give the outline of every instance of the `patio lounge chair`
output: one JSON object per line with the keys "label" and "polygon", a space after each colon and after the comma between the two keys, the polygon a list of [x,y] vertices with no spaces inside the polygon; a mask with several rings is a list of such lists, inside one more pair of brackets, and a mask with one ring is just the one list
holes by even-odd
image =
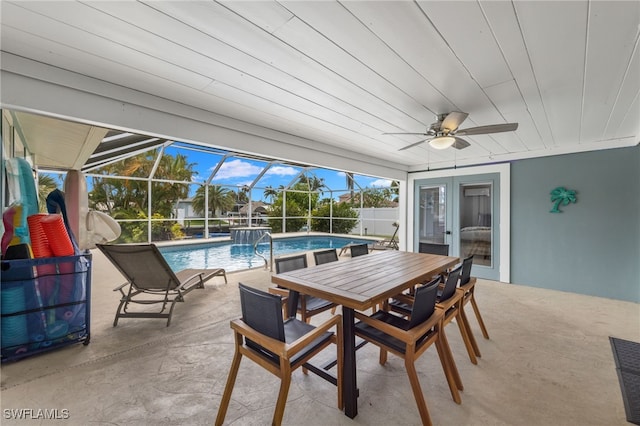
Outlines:
{"label": "patio lounge chair", "polygon": [[396,228],[391,238],[379,241],[374,243],[372,247],[373,250],[386,250],[388,249],[399,250],[398,240],[397,242],[396,238],[399,228],[399,224],[396,222],[392,225]]}
{"label": "patio lounge chair", "polygon": [[[227,280],[225,270],[221,268],[213,269],[187,269],[174,273],[171,269],[162,255],[154,244],[121,245],[111,245],[95,244],[124,276],[128,282],[117,287],[113,291],[120,291],[122,296],[116,314],[113,325],[117,325],[119,318],[166,318],[169,327],[175,303],[184,301],[184,295],[196,288],[204,288],[204,283],[215,276],[223,276],[226,284]],[[162,304],[161,309],[157,311],[128,312],[130,302],[144,305],[155,304]]]}

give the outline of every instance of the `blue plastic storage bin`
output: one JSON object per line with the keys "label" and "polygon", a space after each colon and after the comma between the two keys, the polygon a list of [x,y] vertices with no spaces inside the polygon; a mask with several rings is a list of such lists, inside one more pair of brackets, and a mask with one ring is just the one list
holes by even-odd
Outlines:
{"label": "blue plastic storage bin", "polygon": [[80,342],[87,345],[90,339],[90,311],[91,253],[75,256],[17,260],[2,260],[1,265],[0,320],[1,361],[15,360],[38,353]]}

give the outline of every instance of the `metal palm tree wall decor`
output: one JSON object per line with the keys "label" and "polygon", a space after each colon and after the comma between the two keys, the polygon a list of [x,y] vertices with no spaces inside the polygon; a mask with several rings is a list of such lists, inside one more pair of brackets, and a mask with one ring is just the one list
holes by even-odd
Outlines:
{"label": "metal palm tree wall decor", "polygon": [[549,211],[552,213],[560,213],[562,212],[559,208],[561,204],[565,206],[571,203],[577,203],[576,190],[569,190],[563,187],[558,187],[553,189],[550,194],[551,198],[551,202],[554,203],[553,208]]}

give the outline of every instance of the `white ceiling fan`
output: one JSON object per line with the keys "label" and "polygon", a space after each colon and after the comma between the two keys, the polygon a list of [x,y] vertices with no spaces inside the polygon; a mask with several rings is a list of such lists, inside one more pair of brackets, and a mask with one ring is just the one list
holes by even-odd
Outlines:
{"label": "white ceiling fan", "polygon": [[451,147],[458,149],[464,149],[471,144],[458,136],[475,135],[514,131],[518,128],[518,123],[513,123],[499,124],[480,126],[463,129],[458,129],[459,125],[468,117],[467,113],[454,111],[447,114],[440,114],[436,117],[438,121],[430,125],[426,132],[418,133],[383,133],[387,135],[416,135],[427,136],[427,138],[399,149],[404,150],[414,147],[426,141],[435,149],[445,149]]}

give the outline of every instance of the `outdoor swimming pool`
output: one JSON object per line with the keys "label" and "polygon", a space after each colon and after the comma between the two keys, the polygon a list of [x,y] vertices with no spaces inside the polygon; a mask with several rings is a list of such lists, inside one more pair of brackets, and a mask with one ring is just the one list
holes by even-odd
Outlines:
{"label": "outdoor swimming pool", "polygon": [[[242,245],[229,242],[211,242],[213,243],[194,244],[175,246],[159,247],[160,251],[174,271],[190,268],[210,268],[223,267],[228,272],[264,266],[264,260],[255,254],[253,245]],[[326,236],[310,236],[306,237],[294,237],[273,239],[274,256],[331,248],[339,248],[352,243],[373,243],[369,239]],[[259,251],[268,259],[270,255],[268,243],[258,245]]]}

